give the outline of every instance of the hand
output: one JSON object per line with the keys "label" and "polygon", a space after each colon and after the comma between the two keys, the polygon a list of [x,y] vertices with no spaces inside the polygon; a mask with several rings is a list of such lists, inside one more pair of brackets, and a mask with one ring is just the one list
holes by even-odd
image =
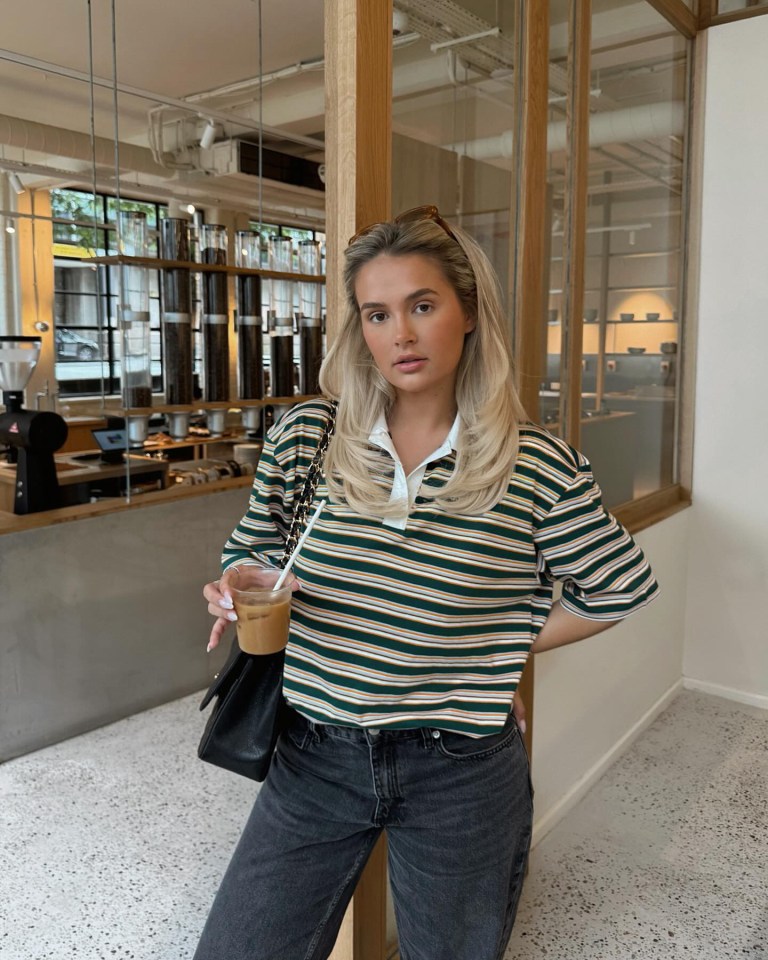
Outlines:
{"label": "hand", "polygon": [[520,694],[518,689],[514,694],[513,707],[513,713],[518,726],[521,732],[525,735],[527,727],[525,718],[526,716],[526,710],[525,705]]}
{"label": "hand", "polygon": [[[216,648],[229,624],[237,620],[237,615],[234,609],[232,589],[245,589],[262,587],[271,588],[280,572],[277,568],[253,565],[228,568],[219,580],[206,584],[202,592],[208,603],[208,612],[216,618],[210,634],[207,653]],[[300,583],[290,571],[284,583],[294,591],[300,589]]]}

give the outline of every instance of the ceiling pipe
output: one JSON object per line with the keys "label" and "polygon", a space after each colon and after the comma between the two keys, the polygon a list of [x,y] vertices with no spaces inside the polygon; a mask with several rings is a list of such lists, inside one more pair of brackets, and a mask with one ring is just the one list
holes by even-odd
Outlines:
{"label": "ceiling pipe", "polygon": [[[683,136],[685,131],[685,105],[682,100],[643,105],[613,111],[591,114],[589,126],[589,146],[596,147],[611,144],[627,143],[670,136]],[[512,156],[513,136],[510,129],[499,135],[446,145],[445,148],[477,160],[508,159]],[[548,124],[547,143],[548,153],[565,150],[567,142],[567,127],[565,121],[555,121]]]}

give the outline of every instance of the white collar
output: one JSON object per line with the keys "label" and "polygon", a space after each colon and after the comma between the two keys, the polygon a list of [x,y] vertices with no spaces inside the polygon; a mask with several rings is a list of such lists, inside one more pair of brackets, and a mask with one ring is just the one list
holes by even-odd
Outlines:
{"label": "white collar", "polygon": [[[394,447],[384,413],[382,410],[374,424],[368,439],[371,444],[387,451],[395,461],[399,462],[399,458]],[[460,414],[457,412],[455,419],[442,445],[430,454],[416,469],[427,463],[447,455],[452,452],[456,452],[461,422]]]}

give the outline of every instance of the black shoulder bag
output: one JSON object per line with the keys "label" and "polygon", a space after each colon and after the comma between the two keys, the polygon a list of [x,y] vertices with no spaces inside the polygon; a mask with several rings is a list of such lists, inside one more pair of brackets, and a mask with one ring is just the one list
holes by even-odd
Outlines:
{"label": "black shoulder bag", "polygon": [[[241,652],[235,637],[228,660],[216,677],[201,702],[200,710],[204,710],[213,698],[217,698],[198,747],[198,758],[257,781],[263,781],[267,774],[287,710],[282,692],[283,682],[284,651],[266,655],[252,655]],[[334,403],[315,454],[307,472],[295,510],[280,566],[284,567],[296,545],[313,499],[322,469],[323,459],[335,425],[336,407]]]}

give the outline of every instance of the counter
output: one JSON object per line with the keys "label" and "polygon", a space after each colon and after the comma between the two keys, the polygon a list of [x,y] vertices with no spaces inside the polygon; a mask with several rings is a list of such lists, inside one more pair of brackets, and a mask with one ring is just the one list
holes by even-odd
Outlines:
{"label": "counter", "polygon": [[209,656],[205,651],[211,620],[201,593],[202,585],[218,575],[221,547],[247,507],[250,476],[193,487],[180,487],[144,494],[128,505],[123,501],[105,501],[20,517],[0,513],[0,595],[3,599],[3,626],[0,637],[0,762],[199,690],[206,686],[225,658],[229,642]]}

